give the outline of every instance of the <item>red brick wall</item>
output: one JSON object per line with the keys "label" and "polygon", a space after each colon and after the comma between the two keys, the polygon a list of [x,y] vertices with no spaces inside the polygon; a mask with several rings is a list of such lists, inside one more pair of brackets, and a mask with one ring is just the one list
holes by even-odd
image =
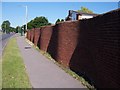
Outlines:
{"label": "red brick wall", "polygon": [[[40,36],[38,42],[40,48],[45,51],[47,50],[56,61],[60,62],[65,66],[70,67],[70,69],[81,75],[92,83],[97,87],[103,87],[101,88],[110,87],[120,87],[119,78],[120,80],[120,70],[119,72],[120,64],[120,55],[117,53],[120,53],[119,48],[120,50],[120,44],[119,46],[120,38],[120,16],[119,18],[120,13],[120,9],[114,11],[106,13],[107,14],[100,15],[94,18],[85,20],[70,22],[66,22],[57,24],[54,26],[41,28],[41,31]],[[30,34],[31,39],[30,39],[32,42],[33,34],[32,29]]]}
{"label": "red brick wall", "polygon": [[30,33],[30,42],[31,40],[32,30],[31,32],[32,28],[29,33]]}
{"label": "red brick wall", "polygon": [[34,29],[31,29],[30,32],[30,41],[34,43]]}
{"label": "red brick wall", "polygon": [[58,46],[58,24],[54,26],[53,29],[50,41],[48,46],[47,51],[52,57],[53,58],[56,60],[57,58],[56,59],[57,55],[58,50],[57,52],[58,48],[57,50]]}
{"label": "red brick wall", "polygon": [[37,46],[39,41],[40,35],[40,28],[35,28],[34,31],[34,45]]}
{"label": "red brick wall", "polygon": [[53,30],[53,26],[48,26],[44,27],[41,27],[41,31],[40,44],[40,49],[44,51],[47,51],[48,45],[51,38],[52,30]]}
{"label": "red brick wall", "polygon": [[30,40],[30,30],[28,30],[27,33],[27,39]]}
{"label": "red brick wall", "polygon": [[96,85],[96,87],[102,88],[106,88],[110,87],[113,88],[120,87],[119,78],[120,80],[120,70],[119,72],[120,64],[120,55],[118,55],[120,47],[118,44],[120,41],[120,19],[119,14],[120,16],[120,10],[118,11],[114,11],[97,17],[92,19],[86,20],[82,20],[80,25],[81,29],[81,31],[79,34],[79,43],[76,48],[72,57],[70,61],[70,68],[79,74],[81,74],[88,78],[90,81]]}
{"label": "red brick wall", "polygon": [[56,60],[61,63],[65,66],[69,66],[69,61],[73,53],[78,41],[78,39],[80,28],[80,21],[75,21],[73,22],[69,22],[59,23],[57,27],[58,33],[58,38],[57,51]]}
{"label": "red brick wall", "polygon": [[28,31],[26,31],[27,35],[26,33],[26,37],[28,40]]}

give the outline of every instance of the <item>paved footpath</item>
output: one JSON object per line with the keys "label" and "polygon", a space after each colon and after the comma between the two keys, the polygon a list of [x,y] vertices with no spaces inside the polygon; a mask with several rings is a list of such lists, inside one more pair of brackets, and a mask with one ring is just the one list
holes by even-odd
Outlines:
{"label": "paved footpath", "polygon": [[24,60],[25,65],[28,75],[29,78],[33,88],[85,88],[85,86],[84,86],[78,81],[72,77],[55,64],[51,61],[49,60],[39,52],[33,48],[32,47],[28,49],[25,49],[26,46],[29,47],[31,46],[25,41],[25,37],[18,36],[17,38],[17,42],[22,55]]}

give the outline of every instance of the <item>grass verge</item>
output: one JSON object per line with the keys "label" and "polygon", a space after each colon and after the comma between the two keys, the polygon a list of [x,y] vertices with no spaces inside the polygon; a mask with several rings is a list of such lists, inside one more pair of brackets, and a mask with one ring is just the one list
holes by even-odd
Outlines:
{"label": "grass verge", "polygon": [[46,52],[41,50],[30,41],[27,39],[26,38],[26,42],[27,42],[34,48],[47,58],[52,61],[58,66],[62,69],[67,73],[77,80],[78,80],[85,86],[90,90],[96,90],[94,86],[90,85],[84,78],[78,75],[74,72],[68,68],[67,68],[60,63],[54,60],[49,53]]}
{"label": "grass verge", "polygon": [[25,67],[23,61],[23,60],[20,53],[19,49],[17,45],[16,38],[14,37],[15,38],[11,38],[8,43],[3,53],[2,64],[2,88],[31,88],[31,85],[28,78]]}

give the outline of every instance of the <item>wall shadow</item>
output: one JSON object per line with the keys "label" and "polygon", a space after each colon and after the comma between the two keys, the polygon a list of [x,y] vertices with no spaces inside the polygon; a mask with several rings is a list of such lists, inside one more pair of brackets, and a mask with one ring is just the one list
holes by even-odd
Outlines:
{"label": "wall shadow", "polygon": [[36,47],[37,45],[40,33],[40,28],[35,28],[34,35],[34,43]]}
{"label": "wall shadow", "polygon": [[35,29],[34,27],[33,34],[33,41],[32,41],[34,44],[35,33]]}
{"label": "wall shadow", "polygon": [[53,26],[44,26],[46,27],[42,27],[41,32],[40,46],[40,49],[46,52],[50,41],[53,29]]}
{"label": "wall shadow", "polygon": [[53,28],[53,29],[50,41],[48,46],[47,51],[52,57],[53,59],[57,60],[57,56],[58,48],[58,32],[59,28],[58,30],[58,24],[56,24]]}
{"label": "wall shadow", "polygon": [[40,50],[40,45],[41,33],[41,29],[40,27],[40,32],[38,38],[37,46]]}
{"label": "wall shadow", "polygon": [[95,38],[90,36],[92,36],[91,32],[94,32],[93,28],[93,24],[94,24],[92,19],[90,20],[81,20],[80,23],[80,30],[79,34],[78,43],[70,60],[69,66],[72,71],[73,71],[80,76],[82,76],[85,80],[89,82],[89,84],[96,86],[95,85],[94,79],[96,78],[93,78],[95,73],[93,72],[96,72],[95,67],[94,63],[95,64],[94,60],[95,60],[94,52],[94,48],[93,44],[95,44],[94,39]]}
{"label": "wall shadow", "polygon": [[73,54],[69,64],[70,69],[74,71],[79,75],[85,78],[91,84],[98,88],[111,88],[120,87],[120,85],[118,79],[119,77],[120,79],[120,73],[118,69],[119,68],[118,64],[120,56],[116,53],[120,52],[118,51],[119,45],[118,47],[119,38],[120,34],[117,32],[120,32],[119,26],[120,22],[120,16],[119,18],[120,9],[119,9],[112,11],[102,15],[100,15],[94,18],[86,20],[81,20],[80,28],[81,28],[79,35],[79,42]]}

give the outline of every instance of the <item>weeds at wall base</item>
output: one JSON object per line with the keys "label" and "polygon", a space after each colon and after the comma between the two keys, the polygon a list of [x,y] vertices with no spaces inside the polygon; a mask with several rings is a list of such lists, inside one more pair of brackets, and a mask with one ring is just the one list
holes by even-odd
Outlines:
{"label": "weeds at wall base", "polygon": [[90,85],[86,80],[85,82],[85,79],[81,77],[67,67],[63,66],[61,63],[54,60],[49,53],[42,50],[41,50],[30,41],[27,39],[25,39],[27,43],[29,43],[32,47],[38,51],[43,55],[50,60],[54,62],[54,64],[55,64],[67,73],[77,80],[78,80],[85,86],[90,90],[96,90],[94,86]]}

